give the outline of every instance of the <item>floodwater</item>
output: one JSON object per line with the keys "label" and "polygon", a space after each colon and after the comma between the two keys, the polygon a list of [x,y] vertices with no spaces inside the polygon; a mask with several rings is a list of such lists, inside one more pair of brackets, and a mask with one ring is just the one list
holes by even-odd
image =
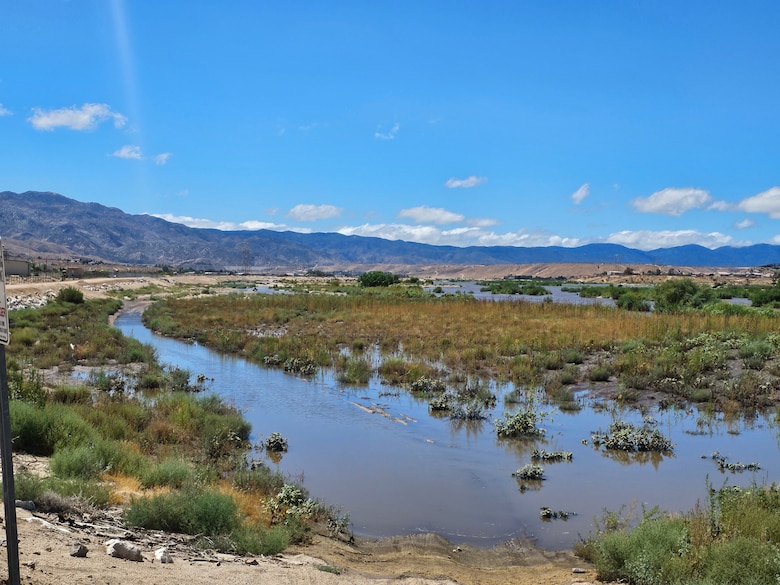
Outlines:
{"label": "floodwater", "polygon": [[[253,428],[252,441],[259,442],[274,431],[289,439],[289,450],[278,464],[265,460],[304,484],[313,496],[350,514],[355,534],[374,537],[433,531],[455,542],[490,546],[515,537],[530,537],[549,550],[567,549],[589,532],[605,510],[653,508],[684,512],[706,499],[708,481],[713,487],[780,481],[780,431],[772,416],[726,421],[690,411],[651,412],[660,430],[675,443],[674,455],[614,453],[592,447],[591,433],[606,428],[616,418],[641,424],[640,414],[630,410],[611,411],[609,406],[587,398],[587,388],[580,397],[582,410],[562,413],[553,406],[536,406],[549,413],[541,425],[546,431],[545,438],[534,440],[498,440],[492,420],[515,408],[501,399],[512,387],[497,388],[498,405],[484,422],[466,423],[429,415],[427,403],[373,379],[368,387],[344,387],[327,372],[309,380],[219,354],[204,347],[154,335],[143,326],[139,315],[127,313],[118,318],[115,325],[125,334],[156,347],[160,360],[213,379],[210,389],[241,409]],[[522,486],[511,474],[530,460],[534,448],[572,451],[573,461],[543,464],[545,479]],[[760,463],[759,472],[722,473],[710,456],[716,449],[732,463]],[[541,507],[572,513],[566,520],[541,520]]]}

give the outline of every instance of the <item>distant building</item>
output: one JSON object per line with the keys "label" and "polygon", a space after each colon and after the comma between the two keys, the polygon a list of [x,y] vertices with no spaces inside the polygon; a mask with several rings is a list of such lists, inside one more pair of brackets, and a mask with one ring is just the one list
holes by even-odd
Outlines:
{"label": "distant building", "polygon": [[16,259],[5,257],[4,261],[5,275],[9,276],[13,275],[25,277],[29,277],[31,273],[31,265],[29,261],[20,259]]}

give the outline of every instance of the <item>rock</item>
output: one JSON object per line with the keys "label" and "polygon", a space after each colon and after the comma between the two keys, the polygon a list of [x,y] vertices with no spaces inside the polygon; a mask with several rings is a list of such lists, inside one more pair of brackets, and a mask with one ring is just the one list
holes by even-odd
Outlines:
{"label": "rock", "polygon": [[32,501],[19,500],[15,500],[15,507],[30,511],[34,511],[36,508],[35,503]]}
{"label": "rock", "polygon": [[161,548],[155,551],[155,559],[159,562],[165,564],[172,564],[173,560],[170,554],[166,548]]}
{"label": "rock", "polygon": [[576,567],[575,566],[572,570],[572,573],[577,574],[583,574],[588,572],[587,569],[580,568]]}
{"label": "rock", "polygon": [[140,562],[144,560],[140,549],[131,543],[117,539],[111,539],[105,543],[107,548],[106,551],[108,555],[113,557]]}
{"label": "rock", "polygon": [[87,556],[88,549],[85,545],[78,543],[74,543],[71,549],[70,556],[83,558]]}

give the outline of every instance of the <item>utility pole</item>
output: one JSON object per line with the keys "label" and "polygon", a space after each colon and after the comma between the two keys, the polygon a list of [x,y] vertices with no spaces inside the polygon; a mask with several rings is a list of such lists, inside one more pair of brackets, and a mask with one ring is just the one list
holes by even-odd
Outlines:
{"label": "utility pole", "polygon": [[5,286],[5,279],[4,256],[0,239],[0,462],[2,466],[2,486],[6,531],[8,571],[9,575],[8,585],[20,585],[18,538],[15,497],[10,419],[9,394],[6,365],[5,348],[10,339]]}

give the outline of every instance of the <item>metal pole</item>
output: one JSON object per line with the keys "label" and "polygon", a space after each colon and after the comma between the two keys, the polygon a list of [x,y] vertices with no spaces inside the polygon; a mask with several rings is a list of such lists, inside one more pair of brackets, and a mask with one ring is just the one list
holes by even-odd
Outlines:
{"label": "metal pole", "polygon": [[18,537],[15,501],[15,494],[10,419],[9,394],[6,364],[5,345],[0,344],[0,462],[2,466],[2,485],[5,516],[9,585],[20,585]]}

